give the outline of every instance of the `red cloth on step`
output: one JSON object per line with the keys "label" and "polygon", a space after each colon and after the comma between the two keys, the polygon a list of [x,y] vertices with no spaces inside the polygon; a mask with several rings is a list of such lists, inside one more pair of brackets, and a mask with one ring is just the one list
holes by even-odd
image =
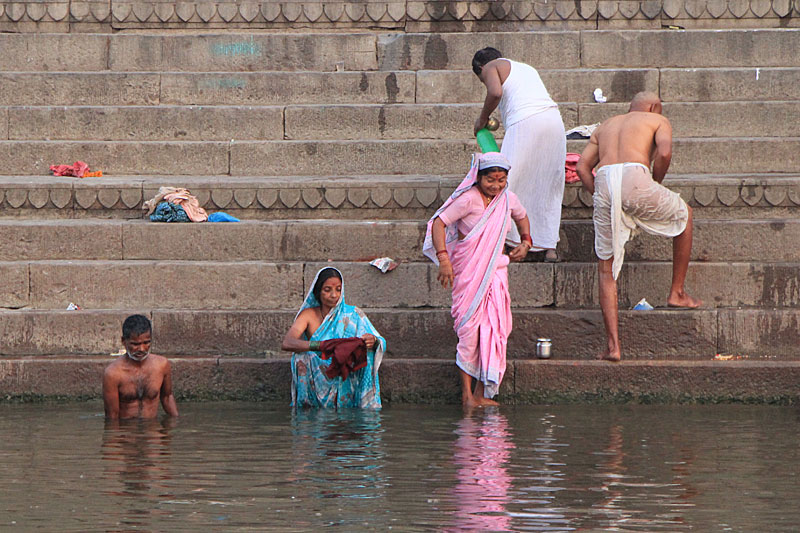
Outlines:
{"label": "red cloth on step", "polygon": [[330,380],[339,375],[345,380],[351,372],[361,369],[367,365],[367,348],[364,340],[357,337],[331,339],[324,341],[320,344],[321,356],[324,359],[331,358],[331,363],[325,373]]}
{"label": "red cloth on step", "polygon": [[[576,168],[578,162],[580,158],[580,154],[567,152],[566,156],[565,167],[565,183],[574,183],[580,181],[580,179],[577,173]],[[596,173],[594,169],[593,168],[592,173],[594,176]]]}
{"label": "red cloth on step", "polygon": [[72,165],[51,165],[50,169],[54,174],[56,176],[72,176],[82,178],[89,169],[89,165],[81,161],[77,161]]}

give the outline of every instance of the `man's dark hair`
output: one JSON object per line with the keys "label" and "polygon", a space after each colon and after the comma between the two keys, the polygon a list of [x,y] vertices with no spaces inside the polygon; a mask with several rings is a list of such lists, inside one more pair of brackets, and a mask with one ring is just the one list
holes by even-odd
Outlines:
{"label": "man's dark hair", "polygon": [[122,326],[122,338],[127,340],[132,338],[134,336],[138,336],[152,331],[151,321],[146,317],[139,314],[135,314],[126,318]]}
{"label": "man's dark hair", "polygon": [[317,301],[321,303],[320,298],[323,285],[328,279],[335,277],[341,281],[342,279],[340,273],[336,269],[328,267],[322,270],[319,274],[316,282],[312,290],[313,294],[317,300]]}
{"label": "man's dark hair", "polygon": [[480,76],[483,66],[495,59],[501,58],[502,56],[501,52],[494,48],[490,47],[486,47],[476,52],[473,57],[472,62],[472,70],[476,75]]}

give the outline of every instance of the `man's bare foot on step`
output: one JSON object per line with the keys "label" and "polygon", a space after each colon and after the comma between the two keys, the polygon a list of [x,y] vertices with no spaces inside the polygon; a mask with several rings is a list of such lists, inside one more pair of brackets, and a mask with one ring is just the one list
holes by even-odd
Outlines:
{"label": "man's bare foot on step", "polygon": [[694,298],[683,291],[681,292],[671,293],[667,300],[668,307],[683,308],[687,308],[692,309],[700,307],[703,303],[701,299]]}

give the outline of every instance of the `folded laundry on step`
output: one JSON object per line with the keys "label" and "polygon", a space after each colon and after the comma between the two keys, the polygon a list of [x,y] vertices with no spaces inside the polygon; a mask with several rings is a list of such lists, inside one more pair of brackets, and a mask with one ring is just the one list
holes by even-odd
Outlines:
{"label": "folded laundry on step", "polygon": [[203,222],[207,220],[208,216],[205,210],[199,205],[199,201],[186,188],[160,187],[155,197],[143,203],[142,209],[147,210],[147,215],[152,214],[159,204],[164,201],[181,206],[191,222]]}
{"label": "folded laundry on step", "polygon": [[583,125],[577,126],[565,132],[567,139],[576,139],[589,138],[597,127],[601,124],[599,123],[588,125]]}

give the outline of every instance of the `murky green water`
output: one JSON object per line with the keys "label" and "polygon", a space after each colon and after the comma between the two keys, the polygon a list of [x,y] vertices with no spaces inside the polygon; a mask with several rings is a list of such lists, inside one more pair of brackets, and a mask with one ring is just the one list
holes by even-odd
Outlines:
{"label": "murky green water", "polygon": [[98,404],[44,405],[0,405],[0,460],[0,531],[205,531],[234,530],[307,531],[329,525],[340,531],[689,531],[795,531],[799,530],[800,411],[793,407],[739,406],[591,406],[511,407],[465,415],[457,407],[391,406],[378,413],[317,411],[292,414],[286,406],[255,404],[181,404],[182,416],[174,423],[155,421],[106,426]]}

